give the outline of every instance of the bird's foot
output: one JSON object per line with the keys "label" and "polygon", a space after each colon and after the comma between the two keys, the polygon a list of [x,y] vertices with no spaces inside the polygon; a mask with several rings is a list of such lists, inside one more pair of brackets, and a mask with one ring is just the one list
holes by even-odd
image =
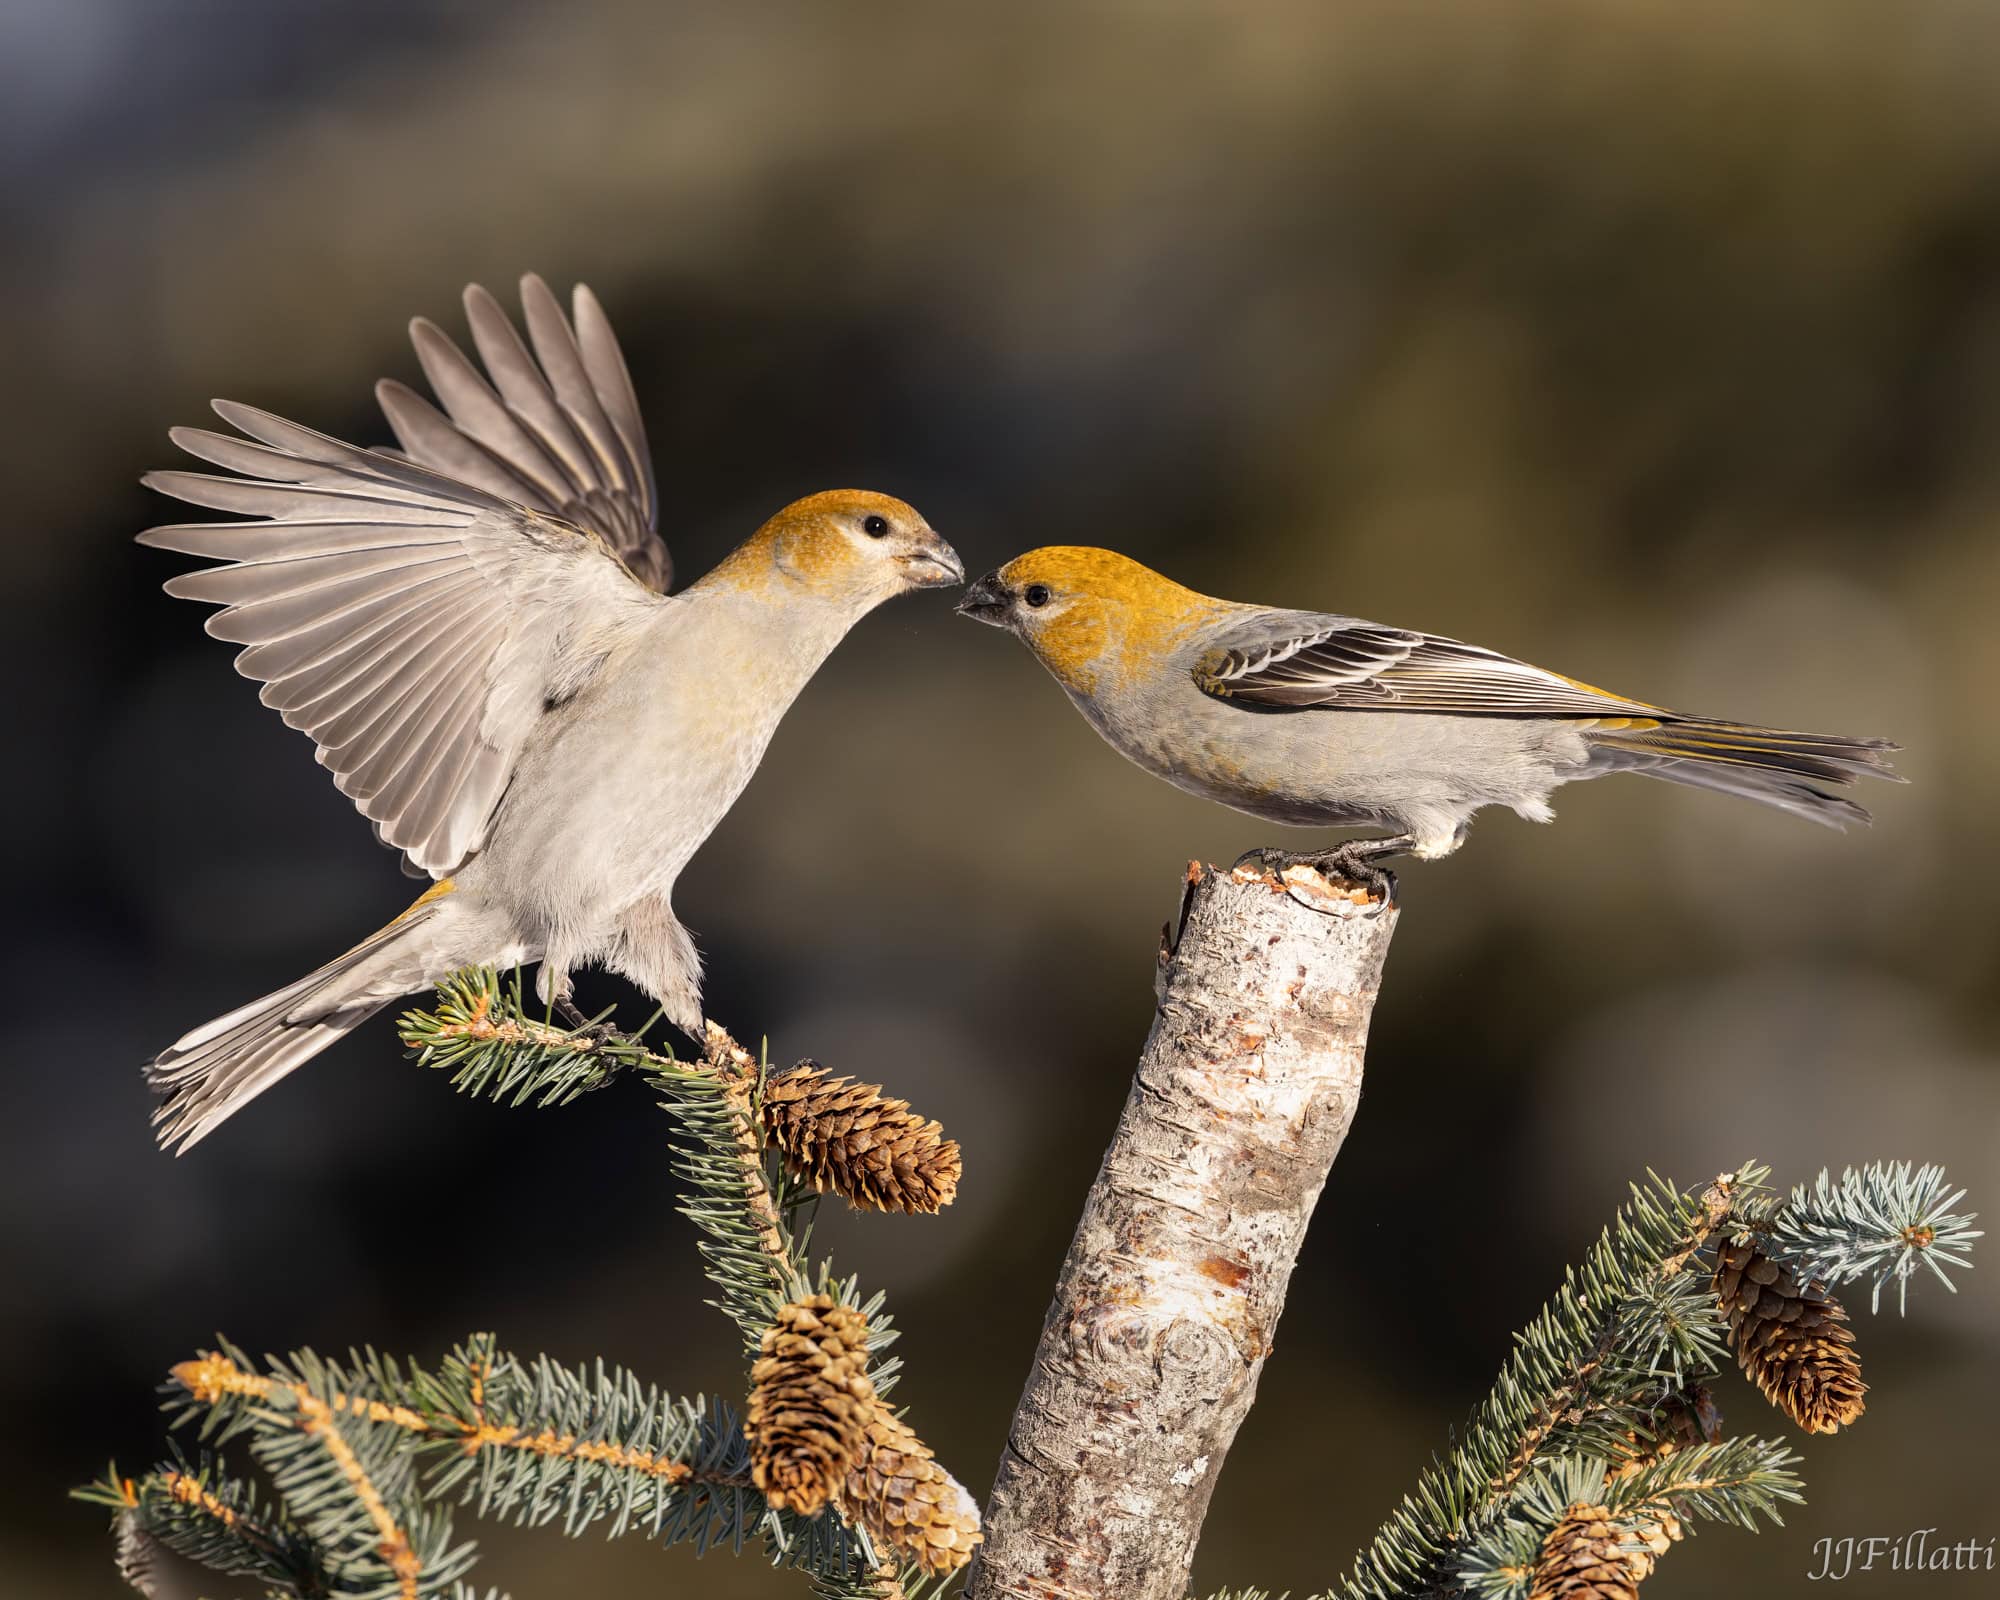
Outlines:
{"label": "bird's foot", "polygon": [[596,1018],[585,1017],[567,992],[554,999],[553,1008],[573,1035],[586,1039],[593,1045],[602,1045],[617,1036],[617,1031],[609,1022],[609,1011]]}
{"label": "bird's foot", "polygon": [[1325,858],[1321,869],[1359,886],[1368,894],[1372,910],[1379,911],[1396,903],[1399,886],[1397,875],[1379,864],[1373,853],[1354,848],[1356,844],[1370,844],[1374,841],[1356,841],[1337,849]]}
{"label": "bird's foot", "polygon": [[[1324,876],[1360,887],[1368,897],[1368,914],[1376,914],[1396,903],[1399,882],[1395,874],[1378,864],[1378,857],[1407,848],[1408,839],[1400,836],[1392,839],[1362,839],[1349,841],[1329,851],[1289,851],[1266,848],[1249,850],[1233,864],[1238,869],[1252,864],[1285,884],[1285,871],[1296,866],[1307,866]],[[1316,910],[1326,910],[1292,893],[1292,897]]]}

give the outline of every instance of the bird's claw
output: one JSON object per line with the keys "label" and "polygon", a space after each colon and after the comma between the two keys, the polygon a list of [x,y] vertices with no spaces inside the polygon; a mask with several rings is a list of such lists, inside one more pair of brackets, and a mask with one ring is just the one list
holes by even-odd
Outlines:
{"label": "bird's claw", "polygon": [[1394,905],[1400,885],[1396,874],[1358,851],[1350,853],[1343,847],[1326,859],[1325,865],[1347,881],[1362,887],[1369,897],[1371,915]]}
{"label": "bird's claw", "polygon": [[571,1034],[589,1041],[592,1045],[601,1046],[615,1037],[617,1030],[611,1026],[607,1018],[593,1019],[585,1016],[567,993],[555,998],[553,1006]]}
{"label": "bird's claw", "polygon": [[1361,888],[1368,897],[1362,914],[1375,917],[1395,903],[1399,889],[1396,874],[1376,864],[1366,853],[1345,844],[1327,852],[1299,852],[1260,847],[1246,852],[1233,863],[1232,871],[1253,865],[1275,878],[1297,902],[1329,916],[1336,913],[1301,897],[1285,879],[1287,869],[1305,865],[1324,875]]}

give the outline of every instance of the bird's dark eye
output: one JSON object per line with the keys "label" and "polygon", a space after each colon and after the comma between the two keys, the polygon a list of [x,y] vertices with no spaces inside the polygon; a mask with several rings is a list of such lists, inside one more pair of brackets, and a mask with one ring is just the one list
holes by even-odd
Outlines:
{"label": "bird's dark eye", "polygon": [[869,536],[878,538],[886,536],[889,531],[889,523],[882,515],[871,515],[865,518],[863,525],[864,530]]}
{"label": "bird's dark eye", "polygon": [[1051,590],[1044,584],[1037,583],[1029,585],[1024,592],[1024,599],[1030,608],[1039,608],[1045,606],[1051,598]]}

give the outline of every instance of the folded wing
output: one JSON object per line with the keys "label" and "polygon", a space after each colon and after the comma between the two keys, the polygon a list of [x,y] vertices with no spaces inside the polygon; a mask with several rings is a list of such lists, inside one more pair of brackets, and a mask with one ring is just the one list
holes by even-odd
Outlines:
{"label": "folded wing", "polygon": [[1197,685],[1211,696],[1269,710],[1332,709],[1568,718],[1662,716],[1661,710],[1460,641],[1348,619],[1277,612],[1244,623],[1233,639],[1203,655],[1194,668]]}
{"label": "folded wing", "polygon": [[641,582],[663,594],[671,587],[672,561],[658,530],[658,496],[643,426],[629,373],[602,307],[587,286],[575,287],[573,325],[543,279],[530,273],[520,283],[527,343],[495,298],[479,285],[469,285],[462,296],[473,341],[485,373],[428,318],[411,323],[412,342],[442,411],[400,381],[382,380],[377,398],[404,451],[413,461],[598,534]]}
{"label": "folded wing", "polygon": [[206,631],[244,646],[237,669],[264,684],[260,698],[315,741],[318,758],[383,838],[425,874],[447,876],[480,848],[522,748],[547,707],[587,684],[620,640],[668,601],[637,582],[601,536],[517,503],[496,488],[451,478],[388,453],[363,450],[248,406],[216,402],[217,412],[247,438],[183,427],[170,435],[182,449],[240,476],[169,470],[148,475],[147,485],[194,504],[249,516],[255,520],[158,526],[138,536],[143,543],[225,563],[171,579],[168,593],[221,605]]}

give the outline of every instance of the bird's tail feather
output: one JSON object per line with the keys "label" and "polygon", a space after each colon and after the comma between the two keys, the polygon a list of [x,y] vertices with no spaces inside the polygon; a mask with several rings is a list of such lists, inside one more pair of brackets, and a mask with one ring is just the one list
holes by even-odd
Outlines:
{"label": "bird's tail feather", "polygon": [[398,919],[306,977],[190,1031],[145,1068],[146,1079],[160,1099],[152,1118],[160,1145],[183,1154],[258,1095],[362,1023],[390,1001],[423,985],[436,962],[426,959],[432,939],[423,930],[450,884],[447,879]]}
{"label": "bird's tail feather", "polygon": [[1610,724],[1585,731],[1600,770],[1632,770],[1673,782],[1743,796],[1836,829],[1873,820],[1866,808],[1821,786],[1845,786],[1866,775],[1901,782],[1886,756],[1899,747],[1887,740],[1801,733],[1716,721],[1686,719],[1657,723]]}

